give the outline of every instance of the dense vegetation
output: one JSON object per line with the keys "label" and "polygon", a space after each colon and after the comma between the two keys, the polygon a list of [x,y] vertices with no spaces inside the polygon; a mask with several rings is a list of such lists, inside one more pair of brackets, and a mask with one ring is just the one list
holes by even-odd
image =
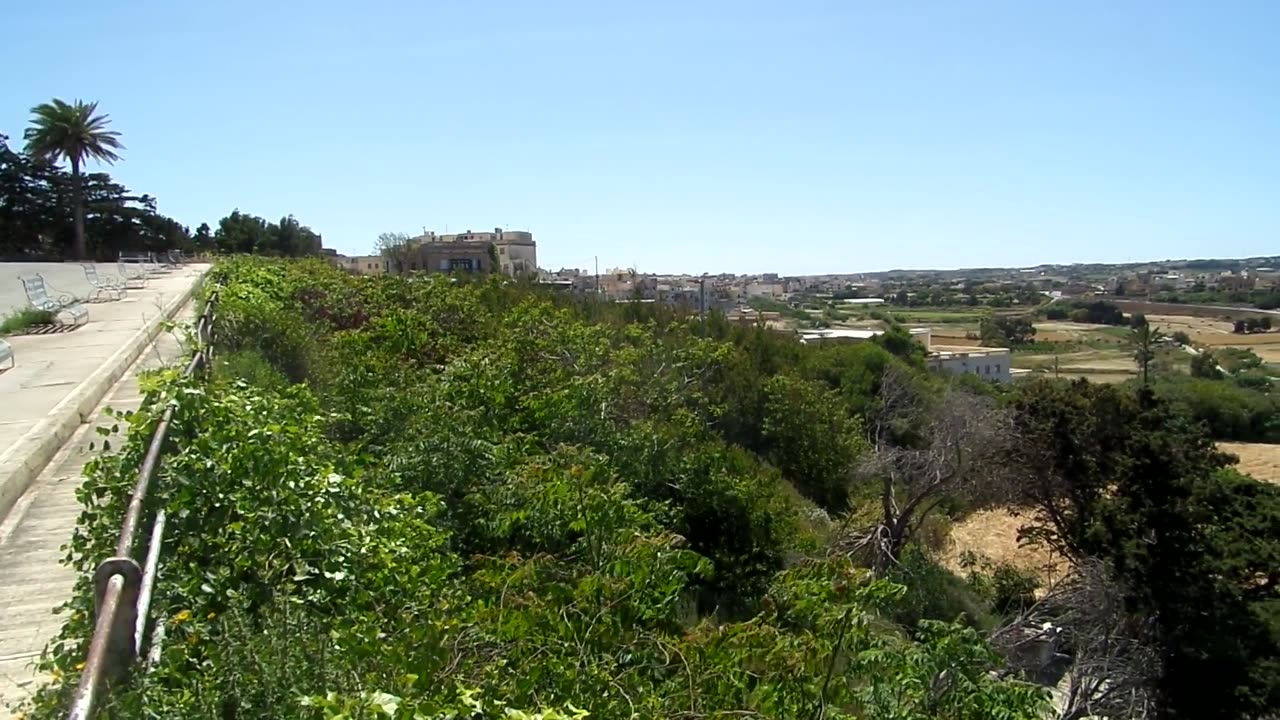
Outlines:
{"label": "dense vegetation", "polygon": [[965,279],[958,282],[942,283],[935,280],[885,282],[884,296],[891,305],[902,307],[949,307],[953,306],[970,307],[985,306],[995,308],[1007,308],[1016,306],[1031,307],[1038,306],[1046,300],[1045,296],[1034,283],[1024,283],[1014,284],[998,282],[987,283],[972,279]]}
{"label": "dense vegetation", "polygon": [[1210,290],[1200,287],[1188,290],[1159,292],[1152,294],[1151,300],[1157,302],[1230,305],[1247,305],[1266,310],[1280,308],[1280,291],[1274,288],[1245,290]]}
{"label": "dense vegetation", "polygon": [[1233,322],[1233,332],[1239,334],[1249,334],[1263,332],[1269,332],[1272,328],[1272,317],[1259,317],[1261,318],[1249,317],[1251,318],[1238,319]]}
{"label": "dense vegetation", "polygon": [[1047,307],[1043,313],[1047,320],[1069,320],[1073,322],[1094,324],[1113,325],[1130,325],[1130,321],[1116,305],[1103,301],[1094,301],[1074,300],[1054,304]]}
{"label": "dense vegetation", "polygon": [[[1280,501],[1273,489],[1222,469],[1228,463],[1178,408],[1145,391],[1038,382],[1007,392],[970,377],[953,381],[924,372],[920,351],[900,328],[860,346],[810,347],[764,329],[732,327],[716,312],[702,320],[650,304],[612,304],[550,294],[498,279],[350,276],[322,263],[238,259],[217,266],[209,279],[220,291],[217,368],[208,382],[156,375],[121,452],[96,458],[81,492],[86,508],[69,553],[82,571],[107,556],[157,407],[174,402],[176,438],[151,500],[170,515],[165,560],[155,605],[166,635],[153,669],[112,693],[109,717],[510,717],[1040,718],[1048,698],[1032,681],[1046,665],[1029,659],[1044,621],[1058,624],[1074,668],[1063,718],[1110,713],[1124,702],[1172,717],[1205,717],[1210,702],[1234,717],[1259,717],[1277,702],[1277,601]],[[1078,570],[1040,602],[1034,580],[1010,568],[970,563],[970,578],[957,578],[930,559],[949,519],[986,504],[1011,502],[1026,510],[1029,539],[1059,548]],[[34,716],[55,717],[76,677],[92,619],[92,594],[86,578],[69,604],[66,628],[44,662],[59,678],[36,698]],[[1213,671],[1211,692],[1191,697],[1185,677]],[[1109,684],[1098,668],[1121,668],[1124,684]],[[1148,528],[1158,533],[1159,551],[1146,547]]]}

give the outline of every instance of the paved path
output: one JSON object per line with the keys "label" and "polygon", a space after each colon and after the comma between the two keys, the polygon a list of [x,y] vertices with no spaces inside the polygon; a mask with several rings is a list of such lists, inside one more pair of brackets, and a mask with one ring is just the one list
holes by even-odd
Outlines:
{"label": "paved path", "polygon": [[[99,425],[115,422],[101,416],[105,406],[120,410],[137,409],[142,399],[136,376],[137,372],[187,360],[181,340],[173,333],[162,333],[113,387],[94,410],[91,421],[80,428],[0,523],[0,633],[0,720],[12,717],[8,706],[29,696],[46,678],[37,675],[32,664],[61,627],[62,619],[51,612],[69,597],[77,575],[60,563],[65,553],[60,547],[68,541],[81,509],[75,496],[84,465],[95,453],[88,450],[89,443],[102,440],[93,430]],[[194,303],[189,303],[177,317],[190,319],[194,313]]]}
{"label": "paved path", "polygon": [[[83,382],[135,337],[140,330],[165,312],[177,311],[173,303],[190,291],[208,266],[191,265],[154,277],[145,289],[131,290],[119,301],[88,304],[89,322],[73,331],[51,335],[16,335],[5,338],[14,350],[16,365],[0,374],[0,459]],[[39,270],[54,264],[0,263],[0,293],[23,295],[16,276]],[[81,276],[82,287],[68,284],[59,290],[83,294],[88,287]],[[0,485],[5,482],[6,467],[0,462]],[[9,502],[0,498],[0,516]],[[8,299],[8,295],[0,295],[0,307]]]}
{"label": "paved path", "polygon": [[[81,265],[77,263],[42,263],[6,262],[0,264],[0,316],[4,316],[28,304],[18,277],[39,274],[44,277],[49,286],[61,293],[66,293],[85,298],[93,293],[93,288],[88,284]],[[117,265],[113,263],[94,263],[101,277],[118,277]]]}

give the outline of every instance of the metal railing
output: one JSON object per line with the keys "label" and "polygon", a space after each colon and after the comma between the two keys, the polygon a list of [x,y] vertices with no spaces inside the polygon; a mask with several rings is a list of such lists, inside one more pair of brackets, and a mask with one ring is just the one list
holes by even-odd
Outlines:
{"label": "metal railing", "polygon": [[[133,557],[135,542],[142,523],[147,492],[160,463],[175,410],[174,404],[169,403],[155,428],[128,504],[114,556],[103,561],[94,571],[95,609],[95,624],[83,670],[70,708],[69,717],[73,720],[88,720],[92,717],[104,681],[121,677],[137,659],[144,639],[163,537],[166,515],[161,507],[153,521],[146,555],[141,566]],[[196,349],[184,372],[184,377],[192,376],[208,367],[212,357],[213,326],[216,315],[217,295],[215,290],[197,320],[195,329]]]}

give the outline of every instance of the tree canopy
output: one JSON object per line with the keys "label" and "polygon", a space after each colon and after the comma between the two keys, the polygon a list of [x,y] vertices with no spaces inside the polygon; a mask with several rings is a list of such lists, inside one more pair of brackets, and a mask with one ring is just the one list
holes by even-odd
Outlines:
{"label": "tree canopy", "polygon": [[[84,257],[113,261],[120,253],[145,252],[162,253],[175,248],[191,252],[231,254],[250,253],[283,256],[319,255],[322,237],[290,215],[274,223],[235,210],[216,224],[217,230],[202,222],[193,235],[184,224],[159,212],[157,198],[147,194],[138,194],[112,180],[107,173],[82,173],[80,183],[84,214]],[[10,147],[6,136],[0,134],[0,258],[15,260],[53,260],[76,256],[75,178],[43,156],[20,152]]]}
{"label": "tree canopy", "polygon": [[56,99],[32,108],[32,126],[25,131],[26,151],[30,155],[55,162],[65,160],[71,167],[71,189],[74,233],[73,254],[76,259],[88,259],[85,232],[85,214],[82,169],[84,162],[89,159],[108,164],[120,159],[116,151],[124,149],[117,132],[108,129],[109,116],[97,113],[97,103],[77,100],[71,103]]}

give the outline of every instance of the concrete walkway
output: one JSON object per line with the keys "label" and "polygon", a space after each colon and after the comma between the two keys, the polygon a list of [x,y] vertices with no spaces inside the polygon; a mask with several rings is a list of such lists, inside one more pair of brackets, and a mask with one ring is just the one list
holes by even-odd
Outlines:
{"label": "concrete walkway", "polygon": [[[161,328],[165,319],[170,318],[184,305],[207,266],[190,265],[153,277],[145,289],[132,290],[120,301],[88,304],[89,322],[68,332],[45,335],[15,335],[5,338],[14,350],[16,365],[0,374],[0,518],[80,424],[87,420],[92,409]],[[45,264],[5,264],[0,264],[0,288],[8,281],[22,291],[15,276],[40,271]],[[86,295],[88,285],[57,288],[62,291]]]}
{"label": "concrete walkway", "polygon": [[[29,697],[47,678],[37,674],[32,664],[61,627],[63,619],[52,611],[69,597],[76,579],[75,571],[61,564],[65,552],[59,548],[68,541],[81,509],[74,495],[81,480],[83,465],[97,453],[89,450],[89,443],[102,440],[93,430],[99,425],[116,422],[101,415],[105,407],[121,410],[137,409],[142,399],[136,379],[140,371],[187,361],[187,354],[177,333],[163,332],[142,354],[108,390],[103,400],[90,412],[90,421],[79,428],[13,506],[0,525],[0,617],[0,720],[12,717],[10,706]],[[195,304],[189,301],[181,310],[177,319],[193,319]],[[58,359],[75,353],[62,352]],[[57,362],[46,355],[46,362]]]}
{"label": "concrete walkway", "polygon": [[[88,283],[81,265],[73,262],[63,263],[44,262],[38,263],[16,262],[0,263],[0,316],[8,315],[13,311],[28,305],[25,294],[19,281],[19,277],[40,274],[54,291],[87,298],[94,290]],[[119,274],[116,263],[94,263],[100,278],[117,278]],[[179,274],[179,270],[170,274]]]}
{"label": "concrete walkway", "polygon": [[[62,624],[51,611],[67,599],[74,584],[75,573],[61,565],[63,545],[69,540],[80,510],[74,496],[103,405],[131,409],[140,401],[134,371],[184,360],[178,337],[162,332],[166,321],[193,308],[189,298],[207,266],[191,265],[153,276],[145,289],[132,290],[120,301],[88,304],[89,323],[68,332],[6,337],[15,354],[16,366],[0,372],[0,579],[0,709],[0,718],[9,717],[8,704],[26,698],[39,682],[31,665]],[[0,316],[26,303],[18,276],[40,273],[57,292],[88,296],[90,289],[79,266],[43,263],[0,263]]]}

